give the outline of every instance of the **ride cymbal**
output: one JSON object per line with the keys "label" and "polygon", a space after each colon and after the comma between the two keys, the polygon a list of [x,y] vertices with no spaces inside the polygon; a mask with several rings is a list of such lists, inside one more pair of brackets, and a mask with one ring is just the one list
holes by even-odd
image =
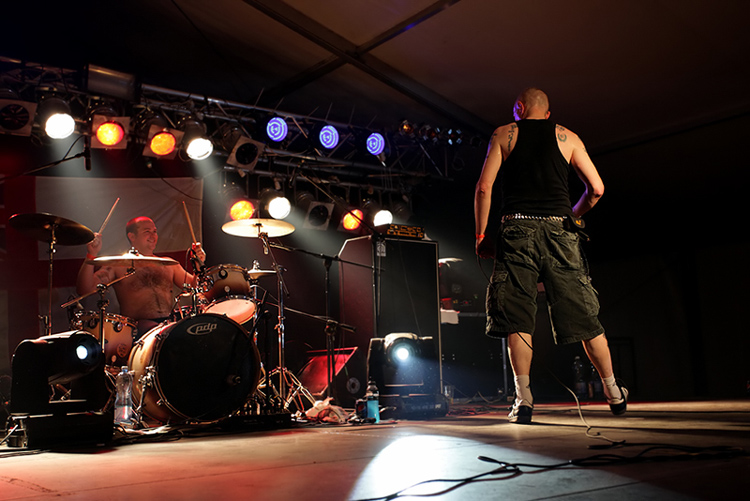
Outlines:
{"label": "ride cymbal", "polygon": [[236,236],[244,237],[259,238],[260,234],[266,234],[269,238],[285,236],[292,233],[295,229],[293,225],[287,222],[273,219],[244,219],[227,222],[221,228],[225,233]]}
{"label": "ride cymbal", "polygon": [[13,215],[9,220],[10,225],[15,229],[27,236],[43,242],[51,242],[54,235],[54,244],[69,246],[86,244],[95,238],[92,230],[77,222],[47,213],[27,213]]}

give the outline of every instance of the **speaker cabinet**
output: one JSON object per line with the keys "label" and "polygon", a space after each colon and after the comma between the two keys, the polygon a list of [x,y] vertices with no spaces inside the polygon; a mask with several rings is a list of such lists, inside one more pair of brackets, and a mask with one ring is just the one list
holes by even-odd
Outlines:
{"label": "speaker cabinet", "polygon": [[370,339],[374,337],[382,338],[393,332],[410,332],[422,337],[432,336],[435,341],[439,341],[440,324],[439,307],[438,256],[437,242],[404,239],[367,236],[346,240],[338,256],[343,260],[340,267],[340,302],[341,322],[357,327],[355,335],[357,346],[367,353]]}
{"label": "speaker cabinet", "polygon": [[440,358],[440,330],[438,252],[438,242],[388,237],[377,235],[349,239],[345,241],[339,254],[340,261],[340,322],[356,327],[356,331],[348,337],[348,344],[355,344],[362,353],[368,353],[370,338],[383,338],[389,334],[403,332],[413,333],[420,337],[432,337],[435,351]]}

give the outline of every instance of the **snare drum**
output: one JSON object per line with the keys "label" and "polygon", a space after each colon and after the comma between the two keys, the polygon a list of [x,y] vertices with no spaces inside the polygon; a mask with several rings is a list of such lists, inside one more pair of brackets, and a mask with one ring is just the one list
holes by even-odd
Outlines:
{"label": "snare drum", "polygon": [[[120,367],[128,364],[128,359],[133,343],[133,338],[137,331],[137,324],[132,318],[109,313],[104,313],[104,349],[106,366]],[[71,322],[71,328],[88,332],[101,342],[99,323],[100,316],[98,312],[78,312]]]}
{"label": "snare drum", "polygon": [[209,422],[225,418],[242,406],[257,387],[260,375],[260,357],[256,346],[248,332],[234,321],[224,316],[209,314],[201,314],[176,322],[155,327],[137,342],[131,353],[129,365],[134,373],[133,399],[136,404],[143,402],[142,412],[163,423],[196,422]]}

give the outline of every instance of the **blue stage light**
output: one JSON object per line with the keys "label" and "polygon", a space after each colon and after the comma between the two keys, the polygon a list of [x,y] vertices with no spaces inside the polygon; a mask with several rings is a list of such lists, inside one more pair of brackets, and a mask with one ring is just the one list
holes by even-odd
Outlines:
{"label": "blue stage light", "polygon": [[326,125],[321,129],[318,137],[321,145],[325,148],[332,149],[338,145],[339,139],[339,134],[336,128],[330,125]]}
{"label": "blue stage light", "polygon": [[279,142],[284,140],[287,136],[288,132],[288,126],[286,122],[283,118],[279,117],[274,117],[268,121],[266,128],[266,132],[269,139],[275,142]]}
{"label": "blue stage light", "polygon": [[385,146],[385,142],[384,138],[380,133],[374,132],[368,136],[366,143],[367,149],[369,153],[376,156],[381,154],[384,150]]}

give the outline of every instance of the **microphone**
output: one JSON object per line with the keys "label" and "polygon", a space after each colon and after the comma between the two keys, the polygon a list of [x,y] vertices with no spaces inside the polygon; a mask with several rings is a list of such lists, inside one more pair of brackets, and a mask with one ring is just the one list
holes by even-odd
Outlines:
{"label": "microphone", "polygon": [[89,144],[88,145],[89,141],[87,140],[85,145],[84,147],[83,154],[85,170],[87,171],[91,171],[92,167],[91,162],[91,152]]}

